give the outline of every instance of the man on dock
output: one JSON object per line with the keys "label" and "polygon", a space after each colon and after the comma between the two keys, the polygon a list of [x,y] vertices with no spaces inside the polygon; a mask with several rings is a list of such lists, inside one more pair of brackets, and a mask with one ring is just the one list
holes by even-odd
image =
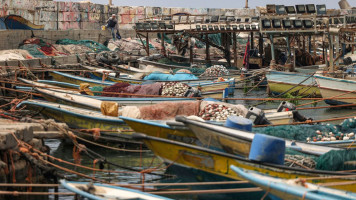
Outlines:
{"label": "man on dock", "polygon": [[112,17],[111,17],[108,19],[106,27],[110,30],[113,37],[114,42],[117,39],[115,38],[120,39],[121,39],[121,37],[119,33],[119,28],[118,21],[115,14],[113,14]]}

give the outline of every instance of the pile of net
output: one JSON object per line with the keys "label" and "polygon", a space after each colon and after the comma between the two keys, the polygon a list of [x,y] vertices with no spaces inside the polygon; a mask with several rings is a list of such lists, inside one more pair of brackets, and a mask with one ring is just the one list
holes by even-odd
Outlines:
{"label": "pile of net", "polygon": [[[101,94],[101,96],[114,97],[138,97],[136,98],[144,97],[143,95],[160,95],[162,84],[160,83],[149,84],[141,85],[131,85],[128,83],[117,83],[111,86],[108,86],[102,89],[103,92],[106,92]],[[92,90],[96,95],[95,91],[100,91],[100,87],[96,87],[94,92],[93,87]],[[128,95],[130,94],[136,94],[134,95]],[[138,95],[142,95],[143,96],[136,96]]]}
{"label": "pile of net", "polygon": [[316,169],[325,170],[335,171],[350,170],[355,170],[356,168],[356,149],[351,149],[349,150],[333,150],[326,153],[319,157],[316,161],[317,162]]}
{"label": "pile of net", "polygon": [[119,114],[121,116],[135,118],[139,119],[154,120],[165,120],[174,119],[177,115],[188,116],[201,116],[200,114],[203,109],[211,104],[216,105],[220,105],[226,106],[234,110],[236,114],[241,115],[247,113],[247,109],[242,105],[234,105],[221,102],[205,101],[199,101],[168,102],[166,102],[148,106],[143,106],[139,107],[135,106],[127,106],[120,109]]}
{"label": "pile of net", "polygon": [[36,38],[32,38],[30,39],[24,40],[22,44],[20,45],[20,49],[22,49],[26,50],[34,57],[38,58],[42,58],[48,56],[55,56],[66,55],[66,53],[58,51],[52,44],[46,42],[41,39]]}
{"label": "pile of net", "polygon": [[144,77],[144,80],[152,80],[169,81],[176,81],[193,80],[197,80],[198,78],[194,75],[190,73],[184,73],[180,72],[173,75],[171,74],[167,74],[160,72],[154,72]]}
{"label": "pile of net", "polygon": [[76,40],[66,39],[56,40],[56,44],[65,45],[82,45],[88,47],[93,52],[98,53],[104,51],[109,51],[111,50],[104,45],[94,41],[90,40]]}
{"label": "pile of net", "polygon": [[14,49],[10,50],[4,50],[0,51],[0,61],[4,61],[19,60],[33,59],[33,57],[28,51],[21,49]]}
{"label": "pile of net", "polygon": [[72,44],[66,45],[55,44],[53,45],[58,51],[63,52],[69,55],[78,54],[89,53],[93,52],[89,47],[82,45],[76,45]]}
{"label": "pile of net", "polygon": [[112,51],[113,51],[117,50],[131,52],[129,51],[139,50],[143,49],[142,43],[135,39],[128,38],[124,38],[120,40],[110,40],[108,44],[108,48]]}
{"label": "pile of net", "polygon": [[297,125],[289,126],[291,125],[277,126],[273,126],[258,128],[254,128],[253,132],[265,134],[287,139],[295,140],[300,141],[311,141],[315,142],[322,141],[326,141],[347,140],[355,138],[356,124],[356,118],[351,118],[345,120],[338,125],[328,124],[304,125]]}
{"label": "pile of net", "polygon": [[187,84],[175,82],[165,82],[163,83],[162,84],[162,91],[161,95],[164,96],[176,96],[183,97],[189,88],[189,86]]}
{"label": "pile of net", "polygon": [[[206,69],[204,68],[188,68],[190,69],[185,69],[183,70],[187,70],[186,73],[191,73],[197,75],[199,75],[205,72]],[[175,69],[174,68],[173,73],[177,73],[181,71],[182,69]],[[188,70],[190,72],[187,72]]]}
{"label": "pile of net", "polygon": [[198,116],[205,120],[210,121],[225,121],[228,117],[233,115],[238,116],[244,116],[247,114],[248,110],[242,105],[235,105],[221,102],[203,101],[200,107],[200,111]]}
{"label": "pile of net", "polygon": [[133,106],[127,106],[118,112],[120,116],[124,116],[137,118],[149,120],[164,120],[173,119],[178,115],[188,116],[193,115],[198,115],[196,114],[200,111],[199,110],[200,101],[189,101],[185,102],[166,102],[148,106],[143,106],[139,107]]}
{"label": "pile of net", "polygon": [[224,66],[220,65],[214,65],[214,66],[207,68],[204,73],[199,76],[218,76],[229,75],[229,71]]}
{"label": "pile of net", "polygon": [[190,63],[182,63],[176,62],[168,58],[164,57],[159,59],[158,58],[157,62],[162,64],[171,65],[179,66],[183,66],[187,67],[190,66]]}

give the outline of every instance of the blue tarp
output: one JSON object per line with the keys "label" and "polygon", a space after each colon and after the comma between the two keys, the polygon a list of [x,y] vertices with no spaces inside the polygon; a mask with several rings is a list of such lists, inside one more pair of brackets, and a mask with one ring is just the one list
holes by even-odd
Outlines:
{"label": "blue tarp", "polygon": [[176,73],[175,75],[160,73],[162,72],[154,72],[148,75],[149,76],[144,77],[144,80],[152,80],[169,81],[177,81],[190,80],[194,80],[198,79],[195,75],[186,73]]}

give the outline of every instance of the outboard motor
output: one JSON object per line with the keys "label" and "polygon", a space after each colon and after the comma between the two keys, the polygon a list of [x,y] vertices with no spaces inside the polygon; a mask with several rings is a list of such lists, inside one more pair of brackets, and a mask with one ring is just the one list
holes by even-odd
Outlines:
{"label": "outboard motor", "polygon": [[191,87],[189,87],[189,88],[184,95],[186,97],[202,97],[201,92],[200,90],[195,89]]}
{"label": "outboard motor", "polygon": [[296,110],[296,106],[293,104],[289,102],[285,101],[281,102],[281,103],[277,109],[277,112],[282,112],[284,108],[285,110],[285,108],[288,109],[290,111]]}
{"label": "outboard motor", "polygon": [[257,125],[262,125],[271,124],[271,122],[265,117],[265,113],[260,109],[255,107],[253,107],[249,109],[247,115],[246,113],[246,118],[249,119],[250,119],[251,116],[254,116],[255,117],[254,124]]}
{"label": "outboard motor", "polygon": [[288,109],[288,111],[292,111],[293,115],[293,118],[295,122],[304,122],[308,120],[312,120],[312,118],[307,118],[303,115],[299,113],[300,112],[296,110],[296,106],[293,104],[289,102],[285,101],[281,102],[281,103],[277,109],[277,112],[282,112],[284,108],[285,109]]}

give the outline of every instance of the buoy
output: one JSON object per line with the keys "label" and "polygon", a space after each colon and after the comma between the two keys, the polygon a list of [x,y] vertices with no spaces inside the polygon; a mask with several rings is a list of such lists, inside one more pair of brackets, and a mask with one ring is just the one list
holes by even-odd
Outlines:
{"label": "buoy", "polygon": [[226,121],[225,124],[226,127],[237,129],[239,130],[252,131],[252,127],[253,123],[252,121],[246,118],[240,116],[236,116],[232,115],[233,116],[229,116]]}
{"label": "buoy", "polygon": [[249,157],[250,160],[268,163],[275,164],[283,165],[284,163],[285,151],[285,141],[282,139],[275,137],[262,134],[255,134],[254,138],[252,142]]}

